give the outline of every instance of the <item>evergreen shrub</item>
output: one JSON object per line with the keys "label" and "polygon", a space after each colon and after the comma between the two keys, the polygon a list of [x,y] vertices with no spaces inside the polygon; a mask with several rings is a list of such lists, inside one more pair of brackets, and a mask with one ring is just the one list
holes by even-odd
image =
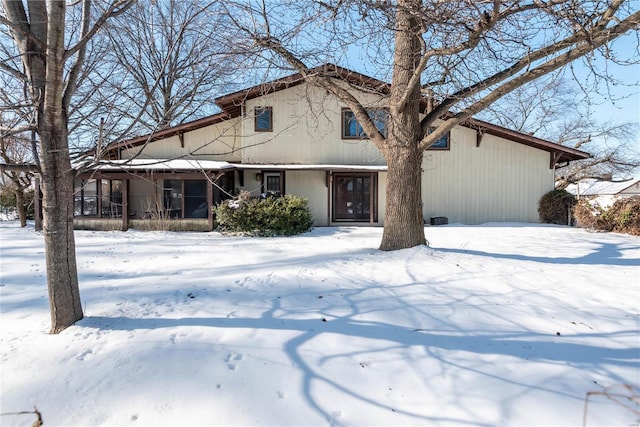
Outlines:
{"label": "evergreen shrub", "polygon": [[538,211],[541,222],[562,225],[569,225],[570,213],[575,202],[575,196],[564,190],[554,190],[543,195],[539,202]]}
{"label": "evergreen shrub", "polygon": [[225,201],[214,207],[217,225],[217,230],[223,233],[257,236],[289,236],[304,233],[312,228],[313,220],[306,198],[288,195],[281,197],[269,197],[262,199],[249,198],[248,194],[244,193],[236,198]]}

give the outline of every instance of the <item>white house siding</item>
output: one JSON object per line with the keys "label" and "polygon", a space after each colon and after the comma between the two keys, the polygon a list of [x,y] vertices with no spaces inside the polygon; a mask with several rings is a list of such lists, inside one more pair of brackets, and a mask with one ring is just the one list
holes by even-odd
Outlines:
{"label": "white house siding", "polygon": [[385,216],[386,196],[386,192],[387,172],[382,172],[378,174],[378,207],[379,214],[378,216],[380,226],[384,223]]}
{"label": "white house siding", "polygon": [[328,198],[329,192],[326,186],[326,171],[286,171],[285,179],[286,193],[292,195],[300,196],[306,198],[313,217],[315,226],[328,226]]}
{"label": "white house siding", "polygon": [[635,196],[640,195],[640,182],[636,182],[624,190],[619,193],[622,196]]}
{"label": "white house siding", "polygon": [[[243,162],[250,163],[350,164],[375,165],[385,165],[384,159],[373,143],[367,140],[342,140],[341,135],[341,113],[343,105],[337,101],[335,97],[326,94],[324,90],[306,85],[300,85],[246,101],[245,118],[242,122],[242,132],[244,139]],[[272,107],[273,121],[273,132],[255,132],[253,119],[256,107]],[[374,94],[355,94],[364,101],[365,106],[373,108],[383,108],[382,97]]]}
{"label": "white house siding", "polygon": [[423,164],[422,195],[424,205],[423,209],[426,222],[433,216],[446,216],[450,223],[478,224],[490,221],[538,222],[537,203],[541,196],[554,188],[554,177],[553,170],[549,168],[550,156],[547,152],[485,134],[481,142],[480,147],[476,147],[476,131],[467,128],[457,127],[451,131],[451,147],[449,151],[440,151],[430,150],[424,153]]}
{"label": "white house siding", "polygon": [[121,158],[125,159],[130,158],[140,153],[139,158],[173,159],[178,158],[239,162],[241,158],[241,147],[242,141],[238,131],[238,120],[234,119],[183,133],[184,148],[177,135],[165,139],[154,141],[145,147],[135,147],[121,151]]}

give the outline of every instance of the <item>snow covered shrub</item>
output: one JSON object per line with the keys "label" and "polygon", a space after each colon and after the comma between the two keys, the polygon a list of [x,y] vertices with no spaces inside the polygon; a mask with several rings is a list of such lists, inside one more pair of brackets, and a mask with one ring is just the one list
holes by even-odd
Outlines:
{"label": "snow covered shrub", "polygon": [[640,197],[636,196],[632,197],[618,199],[609,208],[604,208],[595,202],[585,199],[581,199],[576,205],[574,209],[574,215],[579,225],[585,228],[601,231],[612,231],[635,235],[640,235]]}
{"label": "snow covered shrub", "polygon": [[214,208],[218,231],[225,233],[237,233],[258,236],[288,236],[302,233],[310,230],[313,222],[307,200],[301,197],[286,195],[282,197],[271,197],[264,199],[249,199],[245,196],[241,195],[237,198],[225,201]]}
{"label": "snow covered shrub", "polygon": [[554,190],[547,193],[540,199],[539,204],[538,211],[541,222],[562,225],[569,225],[569,218],[572,206],[575,204],[575,196],[564,190]]}

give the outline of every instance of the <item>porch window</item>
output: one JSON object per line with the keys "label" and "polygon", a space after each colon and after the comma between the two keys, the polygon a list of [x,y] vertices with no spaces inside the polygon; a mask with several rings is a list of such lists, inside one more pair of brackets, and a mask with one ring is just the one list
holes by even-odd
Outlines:
{"label": "porch window", "polygon": [[122,198],[123,180],[95,179],[88,179],[86,180],[76,180],[74,190],[74,216],[99,216],[103,218],[122,217]]}
{"label": "porch window", "polygon": [[333,221],[350,221],[359,222],[372,220],[377,222],[377,176],[372,174],[352,174],[335,174],[333,181]]}
{"label": "porch window", "polygon": [[273,129],[273,122],[272,107],[256,107],[254,111],[255,111],[255,118],[254,116],[255,124],[255,132],[271,132]]}
{"label": "porch window", "polygon": [[170,218],[182,218],[182,180],[164,180],[163,197],[163,206],[164,210],[163,215]]}
{"label": "porch window", "polygon": [[102,217],[114,218],[122,216],[122,196],[123,180],[101,180],[101,207]]}
{"label": "porch window", "polygon": [[[360,123],[356,120],[355,115],[350,109],[342,109],[342,139],[364,139],[368,138]],[[387,132],[388,112],[386,109],[372,109],[367,111],[368,115],[373,121],[379,131],[386,136]]]}
{"label": "porch window", "polygon": [[88,180],[78,180],[75,182],[74,195],[74,216],[98,216],[98,180],[94,179],[90,179]]}
{"label": "porch window", "polygon": [[169,218],[208,218],[207,189],[207,184],[205,180],[164,180],[164,215]]}
{"label": "porch window", "polygon": [[207,191],[207,185],[205,180],[184,180],[184,206],[185,218],[208,218]]}

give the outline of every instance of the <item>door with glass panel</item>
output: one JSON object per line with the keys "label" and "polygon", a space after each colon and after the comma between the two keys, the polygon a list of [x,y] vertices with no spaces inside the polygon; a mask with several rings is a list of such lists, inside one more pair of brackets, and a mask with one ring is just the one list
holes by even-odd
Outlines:
{"label": "door with glass panel", "polygon": [[376,176],[371,174],[334,174],[333,183],[333,198],[332,202],[333,212],[332,216],[334,221],[348,221],[361,222],[373,220],[377,222],[377,183]]}

